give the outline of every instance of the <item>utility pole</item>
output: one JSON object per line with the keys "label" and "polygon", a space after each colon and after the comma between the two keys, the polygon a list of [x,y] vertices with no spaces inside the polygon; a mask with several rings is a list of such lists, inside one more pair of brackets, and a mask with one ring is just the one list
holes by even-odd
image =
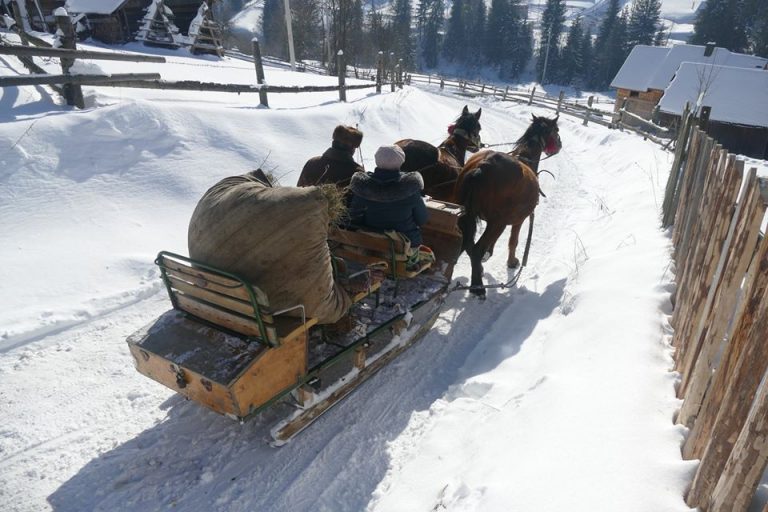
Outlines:
{"label": "utility pole", "polygon": [[289,46],[289,55],[291,68],[292,72],[296,70],[295,59],[294,44],[292,28],[292,20],[290,6],[290,0],[284,0],[285,19],[286,23],[288,44]]}

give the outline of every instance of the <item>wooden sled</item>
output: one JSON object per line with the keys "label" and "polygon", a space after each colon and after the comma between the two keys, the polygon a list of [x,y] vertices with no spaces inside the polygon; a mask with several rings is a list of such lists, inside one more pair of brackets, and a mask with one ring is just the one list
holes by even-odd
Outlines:
{"label": "wooden sled", "polygon": [[409,277],[390,277],[355,296],[347,327],[317,325],[316,319],[303,316],[301,305],[280,312],[271,308],[266,294],[255,285],[233,275],[178,255],[162,252],[156,258],[174,308],[131,336],[127,340],[137,371],[214,411],[242,421],[259,414],[279,403],[292,405],[292,412],[272,429],[274,444],[280,445],[292,438],[426,333],[435,321],[450,283],[451,272],[461,247],[461,233],[455,228],[461,209],[451,205],[447,214],[444,206],[429,207],[452,218],[453,226],[443,216],[439,231],[427,224],[423,237],[441,241],[434,264]]}

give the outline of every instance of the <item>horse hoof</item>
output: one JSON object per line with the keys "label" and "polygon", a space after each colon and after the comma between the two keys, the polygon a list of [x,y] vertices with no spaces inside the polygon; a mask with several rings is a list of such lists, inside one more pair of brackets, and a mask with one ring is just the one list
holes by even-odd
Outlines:
{"label": "horse hoof", "polygon": [[520,264],[519,259],[515,258],[511,260],[508,260],[507,264],[508,268],[513,269],[518,268]]}
{"label": "horse hoof", "polygon": [[486,297],[486,291],[483,287],[478,289],[472,289],[471,288],[470,293],[479,299],[484,300]]}

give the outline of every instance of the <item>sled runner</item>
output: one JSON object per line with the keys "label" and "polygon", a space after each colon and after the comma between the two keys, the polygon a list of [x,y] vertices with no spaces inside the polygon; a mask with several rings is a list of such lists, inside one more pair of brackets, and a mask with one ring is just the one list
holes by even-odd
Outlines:
{"label": "sled runner", "polygon": [[[451,274],[461,246],[461,233],[456,226],[462,208],[448,203],[429,201],[430,219],[423,229],[423,240],[433,249],[435,261],[404,260],[406,247],[386,235],[361,231],[335,232],[329,240],[336,257],[346,257],[347,274],[369,276],[366,289],[355,294],[347,314],[335,324],[317,325],[317,319],[305,316],[302,304],[280,310],[271,307],[268,295],[255,284],[202,262],[162,251],[156,260],[174,308],[126,340],[138,371],[206,407],[237,420],[246,420],[279,403],[293,405],[292,412],[271,430],[276,445],[292,438],[426,333],[436,319],[451,280]],[[365,268],[372,263],[375,270]]]}

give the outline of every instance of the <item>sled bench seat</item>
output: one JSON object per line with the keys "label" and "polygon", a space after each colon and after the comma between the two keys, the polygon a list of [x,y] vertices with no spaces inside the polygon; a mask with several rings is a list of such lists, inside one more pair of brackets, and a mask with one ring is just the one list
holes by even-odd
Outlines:
{"label": "sled bench seat", "polygon": [[[300,331],[305,331],[318,322],[316,318],[305,318],[302,304],[280,311],[275,311],[271,308],[266,294],[256,286],[234,275],[179,255],[163,251],[157,255],[155,262],[160,268],[162,277],[174,307],[202,321],[222,328],[227,331],[241,335],[269,346],[278,346],[282,340],[294,337]],[[293,311],[301,311],[302,318],[284,315]]]}
{"label": "sled bench seat", "polygon": [[415,277],[431,267],[433,261],[421,260],[409,264],[413,257],[408,254],[408,244],[401,239],[392,237],[382,233],[364,230],[345,229],[336,227],[329,232],[333,255],[366,265],[384,262],[387,264],[387,274],[394,279],[405,279]]}

